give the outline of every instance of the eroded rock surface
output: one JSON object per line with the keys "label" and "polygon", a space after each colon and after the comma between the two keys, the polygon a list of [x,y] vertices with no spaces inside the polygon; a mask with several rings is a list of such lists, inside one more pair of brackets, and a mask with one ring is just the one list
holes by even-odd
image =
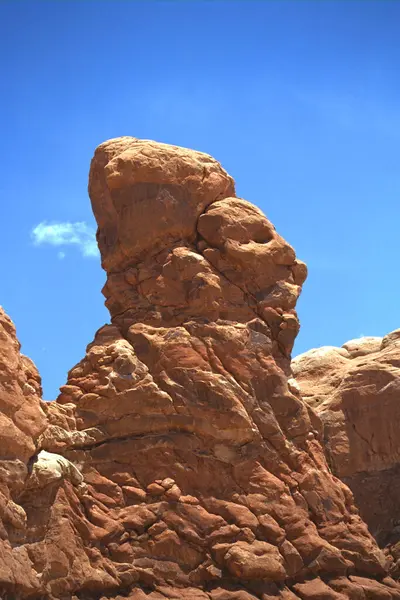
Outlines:
{"label": "eroded rock surface", "polygon": [[91,166],[89,190],[98,226],[98,240],[107,279],[104,291],[113,322],[99,330],[81,362],[72,369],[57,401],[36,406],[47,418],[31,437],[31,449],[4,456],[12,465],[21,462],[25,469],[23,485],[12,497],[6,485],[6,503],[13,519],[0,544],[0,585],[4,598],[71,599],[92,600],[101,598],[231,600],[378,598],[400,598],[400,587],[387,576],[390,561],[382,554],[358,513],[350,490],[329,471],[321,444],[322,424],[314,410],[303,401],[290,375],[290,353],[299,327],[295,306],[307,269],[262,213],[254,205],[236,197],[232,179],[210,155],[128,137],[106,142],[97,149]]}
{"label": "eroded rock surface", "polygon": [[[309,351],[295,358],[292,362],[293,371],[304,398],[317,412],[324,424],[324,442],[333,472],[350,486],[363,516],[379,543],[390,547],[400,540],[398,524],[400,519],[400,439],[398,433],[398,425],[400,417],[400,330],[396,330],[383,338],[367,337],[347,342],[342,348],[325,347]],[[400,559],[400,551],[396,548],[392,549],[396,559]]]}

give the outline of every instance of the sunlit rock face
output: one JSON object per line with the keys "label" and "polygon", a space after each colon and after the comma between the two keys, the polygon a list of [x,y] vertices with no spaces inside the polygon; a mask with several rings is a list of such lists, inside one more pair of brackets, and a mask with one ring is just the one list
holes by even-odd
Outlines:
{"label": "sunlit rock face", "polygon": [[45,415],[40,405],[41,392],[41,381],[37,370],[32,361],[20,353],[20,345],[17,339],[14,324],[0,306],[0,429],[1,451],[2,458],[7,459],[19,458],[26,462],[34,452],[36,440],[45,427],[46,421]]}
{"label": "sunlit rock face", "polygon": [[400,588],[387,575],[389,564],[360,518],[349,489],[329,471],[322,447],[322,423],[312,408],[302,400],[290,370],[290,352],[299,327],[295,307],[307,269],[258,208],[235,195],[233,180],[212,157],[198,152],[134,138],[121,138],[103,143],[96,151],[90,169],[89,191],[98,227],[98,242],[107,279],[104,291],[112,322],[99,330],[82,360],[71,370],[56,402],[43,406],[47,424],[35,439],[26,482],[15,503],[26,515],[26,527],[17,546],[5,538],[5,547],[15,561],[23,555],[25,579],[5,580],[4,588],[9,597],[95,600],[102,598],[231,600],[381,598],[400,598]]}
{"label": "sunlit rock face", "polygon": [[274,343],[281,346],[282,354],[288,355],[298,329],[298,323],[294,308],[306,275],[305,264],[297,260],[291,246],[277,234],[273,226],[258,208],[244,200],[236,198],[233,180],[212,157],[202,153],[133,138],[122,138],[104,143],[97,149],[91,166],[89,188],[94,213],[99,226],[97,235],[107,282],[103,292],[113,320],[124,332],[134,323],[159,327],[176,327],[192,321],[203,322],[231,321],[236,324],[258,319],[274,330]]}
{"label": "sunlit rock face", "polygon": [[[399,525],[400,517],[400,485],[399,481],[400,445],[398,426],[400,415],[400,330],[396,330],[384,337],[365,337],[347,342],[342,348],[326,347],[309,351],[295,358],[292,363],[292,368],[303,397],[317,412],[324,424],[324,442],[329,462],[334,473],[348,484],[355,495],[357,504],[371,531],[382,545],[397,546],[392,550],[396,559],[400,559],[400,547],[396,545],[400,539]],[[397,570],[400,574],[400,564]]]}

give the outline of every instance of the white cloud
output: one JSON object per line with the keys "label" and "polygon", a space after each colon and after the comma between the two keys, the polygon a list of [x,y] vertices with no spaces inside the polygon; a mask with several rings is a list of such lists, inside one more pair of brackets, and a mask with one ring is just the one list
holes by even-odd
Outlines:
{"label": "white cloud", "polygon": [[[61,246],[74,245],[78,247],[84,257],[97,257],[99,254],[94,229],[84,222],[78,222],[72,223],[68,222],[50,223],[43,221],[32,229],[31,236],[35,245],[41,245],[48,244],[54,246]],[[65,253],[61,251],[57,255],[61,259],[65,258]]]}

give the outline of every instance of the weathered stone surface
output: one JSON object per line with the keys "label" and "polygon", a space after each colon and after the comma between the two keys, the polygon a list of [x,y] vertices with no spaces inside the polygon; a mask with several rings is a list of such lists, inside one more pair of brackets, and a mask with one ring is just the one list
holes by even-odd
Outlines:
{"label": "weathered stone surface", "polygon": [[20,354],[20,345],[16,338],[15,329],[11,320],[0,306],[0,437],[1,441],[0,460],[6,460],[18,457],[22,460],[26,460],[33,454],[35,447],[35,441],[45,428],[45,416],[40,406],[41,386],[41,381],[36,368],[30,359]]}
{"label": "weathered stone surface", "polygon": [[132,138],[121,138],[106,142],[97,149],[91,166],[89,187],[93,208],[99,227],[97,234],[103,265],[109,275],[103,292],[114,323],[126,334],[126,329],[134,323],[159,327],[176,327],[192,320],[228,320],[234,323],[246,323],[258,317],[274,331],[276,339],[288,356],[298,329],[298,323],[294,310],[295,304],[306,276],[306,266],[296,259],[294,251],[276,232],[273,226],[256,206],[234,196],[233,180],[214,159],[202,153]]}
{"label": "weathered stone surface", "polygon": [[234,181],[211,156],[183,148],[154,142],[125,137],[107,141],[98,147],[92,162],[89,180],[89,191],[95,216],[99,226],[98,241],[102,255],[103,265],[107,272],[118,272],[131,264],[135,265],[149,253],[167,248],[179,240],[195,240],[195,229],[194,224],[210,203],[234,195]]}
{"label": "weathered stone surface", "polygon": [[324,442],[333,472],[347,483],[355,494],[356,502],[371,531],[382,545],[395,543],[400,537],[396,527],[400,518],[400,486],[399,482],[400,440],[398,433],[400,412],[400,329],[382,338],[362,338],[348,342],[341,348],[327,347],[309,351],[292,360],[292,369],[304,398],[317,412],[324,424]]}
{"label": "weathered stone surface", "polygon": [[[42,405],[40,425],[6,459],[0,475],[8,495],[0,513],[4,531],[0,530],[0,589],[4,599],[16,598],[98,600],[102,598],[232,600],[317,598],[398,598],[400,588],[391,579],[378,584],[387,574],[389,564],[359,516],[349,489],[330,473],[321,444],[322,425],[318,416],[302,399],[290,374],[290,352],[299,326],[295,306],[307,270],[258,208],[235,196],[233,181],[213,158],[197,152],[131,138],[122,138],[100,145],[92,162],[89,189],[98,226],[98,241],[108,279],[104,290],[113,323],[100,328],[81,362],[71,370],[56,402]],[[20,481],[12,498],[6,472]],[[9,414],[14,418],[19,396],[11,394]]]}

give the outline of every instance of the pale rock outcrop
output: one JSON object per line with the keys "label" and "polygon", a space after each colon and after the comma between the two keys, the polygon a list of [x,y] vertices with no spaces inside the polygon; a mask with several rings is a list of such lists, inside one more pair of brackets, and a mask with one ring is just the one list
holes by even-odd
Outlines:
{"label": "pale rock outcrop", "polygon": [[80,485],[83,481],[83,477],[77,467],[64,457],[55,453],[50,453],[42,449],[38,454],[36,459],[33,465],[29,479],[29,486],[39,489],[59,480],[66,479],[70,481],[74,485]]}

